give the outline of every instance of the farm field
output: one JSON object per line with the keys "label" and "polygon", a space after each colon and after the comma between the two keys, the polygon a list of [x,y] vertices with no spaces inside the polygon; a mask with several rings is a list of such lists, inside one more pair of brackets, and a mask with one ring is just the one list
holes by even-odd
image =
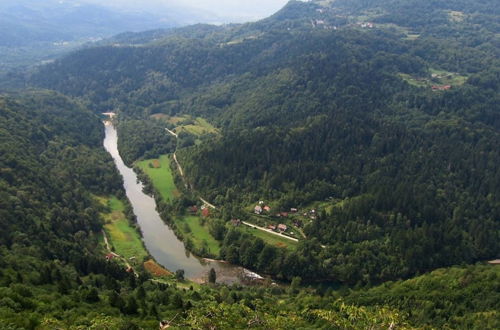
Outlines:
{"label": "farm field", "polygon": [[156,114],[151,117],[156,119],[165,121],[165,122],[175,126],[174,131],[178,134],[182,132],[186,132],[196,136],[199,136],[207,134],[219,134],[218,130],[206,120],[200,117],[192,117],[188,115],[181,116],[177,117],[172,117],[162,114]]}
{"label": "farm field", "polygon": [[105,223],[104,229],[110,244],[116,253],[128,260],[136,260],[140,262],[149,255],[142,243],[142,240],[136,228],[130,225],[124,213],[124,205],[120,200],[113,196],[114,197],[106,198],[100,197],[99,200],[102,204],[109,207],[109,213],[102,213]]}
{"label": "farm field", "polygon": [[140,168],[148,175],[152,182],[155,189],[159,191],[162,197],[166,201],[172,201],[179,193],[174,183],[174,179],[171,171],[170,164],[170,160],[167,155],[163,155],[158,159],[151,159],[138,162],[137,165]]}

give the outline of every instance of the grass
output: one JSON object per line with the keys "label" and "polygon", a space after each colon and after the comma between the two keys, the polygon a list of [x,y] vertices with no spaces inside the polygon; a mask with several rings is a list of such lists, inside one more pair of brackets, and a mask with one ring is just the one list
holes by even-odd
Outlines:
{"label": "grass", "polygon": [[[210,233],[207,224],[203,225],[202,226],[200,222],[201,218],[197,216],[187,216],[182,219],[175,220],[178,227],[183,233],[183,235],[187,238],[189,237],[194,243],[195,247],[200,248],[202,247],[203,241],[207,241],[208,248],[211,254],[219,255],[220,249],[219,243],[216,241]],[[185,227],[186,223],[189,228],[189,232],[186,232]]]}
{"label": "grass", "polygon": [[443,70],[434,69],[430,68],[430,73],[435,76],[439,83],[440,84],[446,85],[447,84],[457,86],[463,85],[466,82],[467,78],[466,76],[462,76],[457,73],[445,71]]}
{"label": "grass", "polygon": [[218,134],[219,132],[216,128],[203,118],[199,117],[194,118],[194,117],[187,115],[170,117],[170,116],[163,114],[156,114],[151,117],[163,121],[176,126],[173,130],[177,133],[186,132],[192,134],[196,136],[201,136],[207,134]]}
{"label": "grass", "polygon": [[466,82],[467,78],[466,76],[463,76],[457,73],[440,70],[430,68],[429,73],[429,77],[425,77],[417,78],[412,76],[408,74],[400,73],[399,76],[404,80],[411,85],[418,87],[425,87],[429,88],[434,85],[442,85],[461,86]]}
{"label": "grass", "polygon": [[243,225],[239,227],[241,231],[248,233],[252,235],[261,239],[268,244],[273,245],[277,247],[291,249],[295,249],[298,243],[285,238],[282,238],[273,234],[269,233],[253,228]]}
{"label": "grass", "polygon": [[[137,163],[137,166],[143,170],[148,175],[152,182],[154,187],[159,191],[164,201],[171,201],[180,194],[175,185],[170,167],[170,159],[165,155],[158,160],[153,159],[142,161]],[[203,245],[203,241],[207,242],[208,248],[210,253],[218,257],[220,250],[219,243],[215,240],[209,232],[207,225],[202,226],[199,221],[200,218],[195,216],[189,216],[187,217],[175,219],[176,225],[182,233],[186,240],[188,237],[193,242],[195,249],[201,249]],[[186,223],[189,228],[187,231],[185,227]],[[158,161],[160,166],[158,168]]]}
{"label": "grass", "polygon": [[105,220],[104,229],[111,245],[116,253],[128,260],[131,258],[135,258],[135,260],[142,262],[143,259],[149,255],[144,246],[141,238],[136,228],[130,225],[124,213],[124,204],[120,200],[113,196],[108,198],[103,197],[97,198],[101,203],[109,207],[109,212],[101,214]]}
{"label": "grass", "polygon": [[171,171],[170,164],[170,160],[167,155],[162,155],[159,159],[155,159],[145,160],[137,163],[137,166],[143,170],[147,174],[151,180],[155,189],[159,191],[162,197],[166,201],[171,201],[180,194],[179,193],[175,185],[173,176]]}
{"label": "grass", "polygon": [[199,118],[191,119],[194,123],[190,124],[178,126],[175,131],[181,133],[179,132],[185,131],[194,135],[199,136],[207,134],[217,134],[218,132],[216,128],[212,126],[209,122],[202,118],[198,117]]}

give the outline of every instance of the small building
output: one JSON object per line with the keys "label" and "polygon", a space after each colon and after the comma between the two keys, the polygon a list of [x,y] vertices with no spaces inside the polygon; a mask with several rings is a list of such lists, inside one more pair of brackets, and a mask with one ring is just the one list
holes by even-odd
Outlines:
{"label": "small building", "polygon": [[273,225],[271,224],[266,227],[269,229],[275,231],[277,227],[275,226],[277,225]]}
{"label": "small building", "polygon": [[236,227],[241,225],[241,220],[239,219],[232,219],[231,222],[232,225]]}
{"label": "small building", "polygon": [[289,210],[293,213],[297,213],[298,211],[298,209],[296,208],[292,208]]}
{"label": "small building", "polygon": [[204,208],[202,211],[202,216],[205,217],[205,218],[210,216],[210,212],[209,208]]}
{"label": "small building", "polygon": [[189,213],[194,214],[196,214],[198,211],[198,207],[196,205],[192,205],[194,206],[189,207]]}
{"label": "small building", "polygon": [[170,322],[168,321],[161,321],[159,327],[160,330],[164,330],[170,328]]}
{"label": "small building", "polygon": [[433,91],[442,91],[449,90],[453,87],[450,85],[433,85],[432,88]]}
{"label": "small building", "polygon": [[267,206],[264,206],[263,210],[267,212],[270,212],[271,210],[271,208],[270,207],[266,205]]}
{"label": "small building", "polygon": [[284,224],[279,224],[277,228],[279,231],[284,232],[287,230],[287,226]]}
{"label": "small building", "polygon": [[280,216],[283,217],[288,217],[289,213],[288,215],[288,212],[280,212]]}
{"label": "small building", "polygon": [[263,208],[259,205],[255,206],[254,210],[255,214],[261,214],[263,212]]}
{"label": "small building", "polygon": [[494,260],[488,261],[488,264],[493,265],[500,265],[500,259],[498,259]]}

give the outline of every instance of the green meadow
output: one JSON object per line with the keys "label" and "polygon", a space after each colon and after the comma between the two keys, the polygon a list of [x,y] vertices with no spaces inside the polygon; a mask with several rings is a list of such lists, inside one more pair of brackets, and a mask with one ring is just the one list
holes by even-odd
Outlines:
{"label": "green meadow", "polygon": [[179,193],[175,185],[173,176],[171,171],[170,164],[170,160],[167,155],[163,155],[158,159],[151,159],[138,162],[137,166],[141,169],[148,175],[152,182],[155,189],[159,191],[162,197],[166,201],[172,201]]}

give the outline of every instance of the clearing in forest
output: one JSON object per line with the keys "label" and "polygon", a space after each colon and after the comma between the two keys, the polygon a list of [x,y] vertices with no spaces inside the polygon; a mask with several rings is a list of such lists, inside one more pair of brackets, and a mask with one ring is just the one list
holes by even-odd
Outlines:
{"label": "clearing in forest", "polygon": [[132,261],[136,260],[140,262],[149,255],[144,246],[141,238],[137,230],[134,226],[130,225],[124,213],[124,203],[114,196],[111,197],[101,197],[97,199],[104,205],[107,206],[109,211],[102,213],[102,215],[105,221],[104,229],[111,245],[114,251],[132,264],[135,264]]}
{"label": "clearing in forest", "polygon": [[206,247],[212,255],[218,256],[220,251],[219,242],[210,234],[208,226],[208,221],[203,225],[202,220],[199,216],[187,216],[183,218],[175,220],[177,227],[183,232],[184,240],[188,238],[192,241],[196,249],[201,249],[206,241]]}
{"label": "clearing in forest", "polygon": [[176,197],[180,195],[175,185],[174,180],[170,166],[170,160],[167,155],[163,155],[158,159],[151,159],[138,162],[137,166],[145,172],[149,177],[153,185],[157,191],[161,194],[162,198],[166,201],[172,201]]}

